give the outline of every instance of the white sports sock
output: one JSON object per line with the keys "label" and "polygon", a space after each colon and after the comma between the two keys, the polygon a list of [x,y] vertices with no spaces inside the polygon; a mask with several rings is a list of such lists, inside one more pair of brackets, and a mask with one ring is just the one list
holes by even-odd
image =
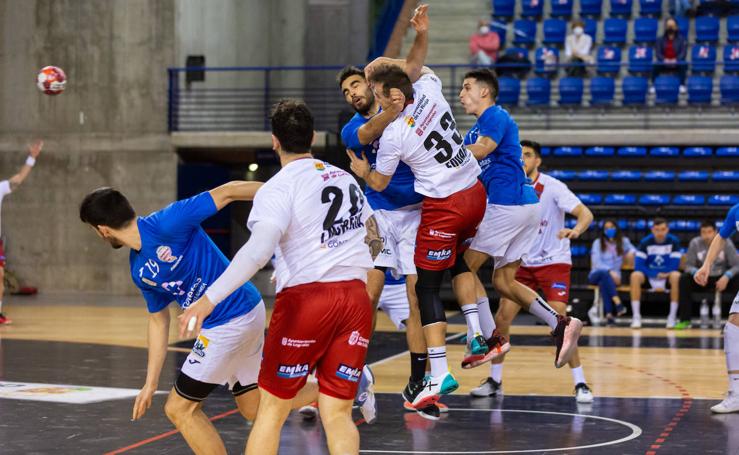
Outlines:
{"label": "white sports sock", "polygon": [[573,381],[575,385],[582,383],[586,383],[586,381],[584,373],[582,366],[579,367],[573,368],[572,367],[571,372],[573,377]]}
{"label": "white sports sock", "polygon": [[[724,334],[724,344],[726,359],[727,371],[732,372],[739,372],[739,327],[729,322],[725,325]],[[729,389],[734,395],[739,395],[739,373],[729,373]]]}
{"label": "white sports sock", "polygon": [[490,307],[489,300],[486,296],[477,300],[478,314],[479,321],[483,336],[487,339],[489,339],[496,328],[496,325]]}
{"label": "white sports sock", "polygon": [[429,362],[431,365],[431,376],[437,377],[442,375],[448,372],[448,367],[446,353],[446,346],[442,346],[438,347],[428,347],[427,349]]}
{"label": "white sports sock", "polygon": [[631,301],[631,305],[633,316],[633,317],[637,318],[641,318],[640,309],[640,301],[638,300],[633,300]]}
{"label": "white sports sock", "polygon": [[482,333],[480,326],[480,321],[478,315],[478,306],[475,304],[469,304],[465,305],[461,305],[461,309],[464,315],[468,329],[468,344],[474,336]]}
{"label": "white sports sock", "polygon": [[500,364],[491,364],[490,371],[490,377],[497,382],[501,382],[502,380],[502,375],[503,365],[502,363]]}
{"label": "white sports sock", "polygon": [[541,297],[537,296],[535,300],[531,303],[529,308],[529,312],[533,315],[544,321],[551,329],[555,329],[557,325],[557,319],[558,313],[545,301]]}
{"label": "white sports sock", "polygon": [[677,317],[678,308],[679,304],[675,301],[671,301],[670,304],[669,316],[667,317],[674,319]]}
{"label": "white sports sock", "polygon": [[0,300],[0,313],[2,313],[2,300]]}

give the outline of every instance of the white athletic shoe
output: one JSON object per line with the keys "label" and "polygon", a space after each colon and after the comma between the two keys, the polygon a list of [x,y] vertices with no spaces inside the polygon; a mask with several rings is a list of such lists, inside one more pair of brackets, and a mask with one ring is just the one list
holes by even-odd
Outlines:
{"label": "white athletic shoe", "polygon": [[739,412],[739,395],[736,395],[729,391],[726,399],[725,399],[720,403],[712,407],[711,406],[711,411],[715,413],[723,414],[728,413]]}
{"label": "white athletic shoe", "polygon": [[596,326],[600,325],[601,321],[601,317],[600,319],[598,309],[596,305],[592,305],[590,309],[588,311],[588,316],[590,320],[590,322],[592,326]]}
{"label": "white athletic shoe", "polygon": [[423,408],[437,403],[441,395],[449,394],[453,392],[460,386],[451,373],[447,371],[443,374],[437,377],[427,375],[424,379],[422,387],[423,387],[415,397],[411,403],[417,409]]}
{"label": "white athletic shoe", "polygon": [[630,328],[635,329],[640,329],[642,326],[641,317],[633,317],[630,326]]}
{"label": "white athletic shoe", "polygon": [[503,394],[502,381],[498,382],[493,380],[490,376],[481,382],[480,386],[473,388],[470,392],[470,396],[481,398],[485,397],[502,396]]}
{"label": "white athletic shoe", "polygon": [[377,412],[376,401],[373,389],[373,387],[375,380],[374,375],[366,364],[363,368],[362,374],[355,401],[359,406],[360,411],[366,423],[370,424],[374,423],[377,418]]}
{"label": "white athletic shoe", "polygon": [[580,383],[575,386],[575,397],[577,403],[586,404],[592,403],[594,399],[592,392],[588,385],[585,383]]}
{"label": "white athletic shoe", "polygon": [[676,325],[677,321],[675,316],[668,315],[667,321],[666,324],[666,329],[674,329]]}

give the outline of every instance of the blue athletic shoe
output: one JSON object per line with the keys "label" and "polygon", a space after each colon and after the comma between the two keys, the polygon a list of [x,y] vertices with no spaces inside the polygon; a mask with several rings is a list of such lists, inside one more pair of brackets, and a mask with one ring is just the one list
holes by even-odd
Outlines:
{"label": "blue athletic shoe", "polygon": [[376,401],[373,390],[373,386],[375,381],[374,375],[368,366],[366,364],[363,369],[356,395],[355,400],[366,423],[371,424],[376,421],[377,415]]}

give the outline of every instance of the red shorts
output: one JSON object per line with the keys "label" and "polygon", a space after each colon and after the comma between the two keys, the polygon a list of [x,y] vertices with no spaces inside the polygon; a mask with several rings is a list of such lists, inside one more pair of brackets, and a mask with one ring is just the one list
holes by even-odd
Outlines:
{"label": "red shorts", "polygon": [[5,268],[6,262],[5,254],[4,249],[4,244],[2,240],[0,240],[0,268]]}
{"label": "red shorts", "polygon": [[567,303],[569,300],[571,264],[552,264],[547,266],[527,267],[521,266],[518,270],[516,276],[516,280],[534,290],[535,291],[541,290],[547,302],[553,301]]}
{"label": "red shorts", "polygon": [[425,197],[422,204],[421,213],[421,219],[417,234],[414,261],[417,267],[428,270],[445,270],[453,266],[458,254],[462,254],[466,250],[475,234],[486,210],[486,193],[482,184],[478,180],[473,186],[467,189],[453,194],[445,198],[435,198]]}
{"label": "red shorts", "polygon": [[354,399],[365,360],[372,326],[372,309],[365,283],[359,280],[329,283],[310,283],[287,288],[278,293],[265,342],[258,382],[259,387],[282,399],[293,399],[305,383],[308,375],[315,367],[321,393],[340,399]]}

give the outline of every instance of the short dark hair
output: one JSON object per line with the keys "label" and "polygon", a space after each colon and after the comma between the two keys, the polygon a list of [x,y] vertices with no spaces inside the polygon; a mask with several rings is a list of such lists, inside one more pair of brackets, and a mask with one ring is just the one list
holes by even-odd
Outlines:
{"label": "short dark hair", "polygon": [[716,225],[714,221],[705,219],[707,220],[702,220],[701,225],[700,223],[700,228],[710,227],[714,229],[715,230],[716,229]]}
{"label": "short dark hair", "polygon": [[524,139],[526,140],[521,140],[520,144],[522,148],[524,147],[528,147],[532,149],[537,157],[540,158],[542,157],[541,152],[541,145],[537,142],[532,140],[528,140]]}
{"label": "short dark hair", "polygon": [[480,68],[469,71],[465,74],[463,79],[472,78],[479,82],[483,83],[489,87],[492,93],[492,99],[495,100],[497,99],[499,91],[499,85],[497,77],[494,71],[488,68]]}
{"label": "short dark hair", "polygon": [[400,90],[408,101],[412,100],[414,95],[412,83],[408,75],[398,65],[381,65],[370,75],[370,83],[383,83],[383,96],[390,96],[390,89],[395,88]]}
{"label": "short dark hair", "polygon": [[653,220],[653,226],[661,225],[664,224],[668,224],[668,220],[662,217],[655,217]]}
{"label": "short dark hair", "polygon": [[355,75],[360,76],[365,79],[364,71],[355,66],[348,65],[341,70],[337,76],[337,81],[340,87],[346,79],[350,77]]}
{"label": "short dark hair", "polygon": [[310,151],[314,132],[314,121],[313,116],[309,108],[303,101],[292,99],[283,99],[273,106],[271,114],[271,123],[272,133],[276,136],[280,143],[283,150],[289,153],[306,153]]}
{"label": "short dark hair", "polygon": [[103,187],[93,191],[86,196],[81,203],[79,211],[81,221],[95,227],[100,226],[107,226],[114,229],[120,229],[126,226],[135,219],[136,214],[130,203],[122,193],[115,189],[108,187]]}

